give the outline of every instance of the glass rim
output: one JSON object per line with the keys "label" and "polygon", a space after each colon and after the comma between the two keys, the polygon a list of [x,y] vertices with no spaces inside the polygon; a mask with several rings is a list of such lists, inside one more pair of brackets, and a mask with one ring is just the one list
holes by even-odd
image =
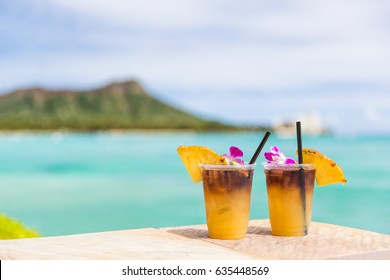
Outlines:
{"label": "glass rim", "polygon": [[298,164],[300,163],[289,164],[271,163],[265,162],[260,163],[262,164],[264,168],[269,168],[267,169],[274,168],[295,168],[300,167],[308,169],[316,169],[316,168],[315,164],[309,163]]}
{"label": "glass rim", "polygon": [[254,169],[257,164],[255,163],[251,164],[247,163],[248,164],[238,165],[231,165],[213,164],[199,164],[199,166],[201,169],[214,170],[237,170],[241,169],[248,170]]}

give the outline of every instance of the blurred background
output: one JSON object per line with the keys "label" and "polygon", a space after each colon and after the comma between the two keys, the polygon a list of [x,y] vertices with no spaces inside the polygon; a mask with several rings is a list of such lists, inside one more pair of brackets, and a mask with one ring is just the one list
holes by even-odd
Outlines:
{"label": "blurred background", "polygon": [[282,121],[303,113],[316,113],[326,126],[339,133],[388,133],[390,129],[390,52],[389,20],[387,13],[390,4],[384,0],[366,1],[362,0],[320,1],[299,0],[294,2],[282,0],[270,1],[244,1],[168,0],[163,2],[154,0],[136,1],[119,0],[107,1],[81,0],[5,0],[0,3],[0,58],[0,91],[4,93],[21,87],[42,86],[53,88],[94,88],[115,80],[134,78],[141,81],[151,93],[195,113],[232,122],[269,123]]}
{"label": "blurred background", "polygon": [[[124,0],[101,1],[91,0],[4,0],[0,2],[0,116],[5,124],[14,111],[13,121],[27,112],[25,107],[1,104],[10,94],[23,89],[41,88],[53,91],[69,90],[84,91],[101,88],[113,82],[136,80],[153,97],[198,117],[227,124],[255,128],[247,131],[210,133],[200,129],[195,132],[143,132],[135,131],[79,133],[71,130],[27,131],[23,128],[3,130],[0,136],[0,212],[16,218],[45,235],[55,235],[117,229],[205,223],[201,186],[193,186],[176,153],[176,147],[182,144],[205,145],[224,154],[230,145],[241,145],[248,161],[263,134],[254,127],[267,127],[274,132],[268,146],[276,143],[289,156],[295,155],[295,143],[290,130],[292,123],[300,119],[307,131],[304,144],[324,152],[343,166],[349,185],[318,189],[313,216],[315,220],[357,227],[390,234],[390,199],[390,164],[387,158],[390,152],[390,39],[388,10],[390,2],[384,0],[298,1],[266,1],[146,0],[142,1]],[[252,218],[268,218],[262,171],[258,166]]]}

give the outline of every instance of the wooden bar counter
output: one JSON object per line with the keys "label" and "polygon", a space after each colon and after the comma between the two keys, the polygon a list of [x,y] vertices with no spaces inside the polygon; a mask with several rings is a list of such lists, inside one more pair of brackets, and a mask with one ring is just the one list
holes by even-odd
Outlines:
{"label": "wooden bar counter", "polygon": [[283,260],[294,259],[298,260],[309,259],[315,260],[324,259],[355,259],[390,260],[390,235],[381,234],[373,232],[323,223],[313,222],[308,235],[303,237],[277,237],[271,235],[269,220],[250,220],[247,237],[241,240],[220,240],[208,238],[206,225],[187,226],[155,229],[151,228],[82,234],[75,235],[9,240],[0,240],[0,259],[4,260],[9,259],[35,260],[44,259],[61,259],[65,260],[80,259],[103,259],[122,260],[126,259],[141,260],[160,260],[179,259],[183,260],[210,259],[250,259]]}

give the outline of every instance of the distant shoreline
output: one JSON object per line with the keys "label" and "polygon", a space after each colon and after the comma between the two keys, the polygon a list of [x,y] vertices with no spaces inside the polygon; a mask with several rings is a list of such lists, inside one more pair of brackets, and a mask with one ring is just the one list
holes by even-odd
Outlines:
{"label": "distant shoreline", "polygon": [[251,128],[246,128],[224,129],[171,129],[173,128],[161,129],[136,128],[130,129],[106,129],[86,130],[64,129],[30,129],[8,130],[0,130],[0,135],[3,134],[43,134],[62,133],[76,134],[78,133],[83,134],[106,133],[110,133],[117,134],[133,132],[152,133],[182,132],[185,133],[224,133],[228,132],[228,133],[255,132],[260,132],[265,131],[271,129],[261,128]]}
{"label": "distant shoreline", "polygon": [[[147,129],[133,128],[135,129],[119,129],[85,130],[63,129],[34,129],[4,130],[0,129],[0,135],[18,135],[51,134],[97,134],[101,133],[114,134],[139,133],[162,133],[190,133],[194,134],[211,133],[226,133],[261,132],[270,131],[271,133],[279,138],[293,138],[296,136],[292,135],[288,136],[279,134],[270,128],[257,128],[227,129],[224,130],[212,129]],[[326,133],[328,134],[312,135],[306,135],[309,137],[323,137],[327,136],[334,137],[338,136],[343,137],[389,137],[390,133],[356,133],[358,134],[352,133],[341,134],[333,133]]]}

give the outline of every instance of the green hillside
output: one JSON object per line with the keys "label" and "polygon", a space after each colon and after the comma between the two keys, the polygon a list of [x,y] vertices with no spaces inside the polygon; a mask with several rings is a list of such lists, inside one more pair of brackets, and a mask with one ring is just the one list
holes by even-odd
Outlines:
{"label": "green hillside", "polygon": [[211,130],[234,129],[234,127],[219,123],[199,118],[162,102],[151,96],[135,81],[121,83],[114,83],[99,89],[87,91],[53,91],[37,88],[33,89],[19,90],[0,97],[0,130],[17,130],[21,129],[40,130],[66,129],[87,131],[111,129],[184,129]]}

